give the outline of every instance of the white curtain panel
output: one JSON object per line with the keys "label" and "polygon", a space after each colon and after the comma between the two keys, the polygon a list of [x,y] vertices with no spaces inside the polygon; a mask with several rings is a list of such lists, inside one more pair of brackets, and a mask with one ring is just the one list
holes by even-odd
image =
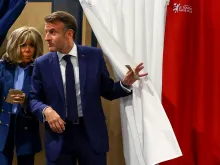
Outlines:
{"label": "white curtain panel", "polygon": [[122,126],[124,153],[126,165],[152,165],[181,156],[182,154],[170,123],[162,106],[160,98],[161,94],[162,74],[162,60],[163,50],[164,30],[166,7],[167,1],[163,0],[80,0],[82,7],[103,51],[107,56],[110,62],[111,63],[117,79],[121,79],[125,74],[128,69],[124,66],[128,64],[134,67],[140,62],[144,62],[145,69],[144,72],[148,72],[148,76],[134,83],[133,87],[133,94],[127,98],[122,98],[120,106]]}

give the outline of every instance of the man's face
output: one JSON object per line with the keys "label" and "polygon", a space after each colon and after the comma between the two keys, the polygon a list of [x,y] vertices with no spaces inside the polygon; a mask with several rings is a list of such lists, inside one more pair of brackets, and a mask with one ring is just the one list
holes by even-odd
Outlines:
{"label": "man's face", "polygon": [[62,53],[65,49],[65,46],[68,41],[67,39],[65,30],[64,25],[62,22],[58,21],[51,23],[45,23],[45,33],[46,31],[45,39],[48,43],[49,51],[53,52],[54,51],[58,51]]}

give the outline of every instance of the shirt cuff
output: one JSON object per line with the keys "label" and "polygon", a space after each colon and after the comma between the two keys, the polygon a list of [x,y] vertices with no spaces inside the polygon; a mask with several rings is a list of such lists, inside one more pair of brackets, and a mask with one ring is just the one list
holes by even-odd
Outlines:
{"label": "shirt cuff", "polygon": [[43,109],[42,114],[43,118],[43,122],[47,121],[46,120],[46,116],[45,118],[44,111],[50,106],[47,106]]}
{"label": "shirt cuff", "polygon": [[130,93],[132,89],[131,90],[131,86],[124,86],[120,80],[120,84],[123,89],[127,92]]}

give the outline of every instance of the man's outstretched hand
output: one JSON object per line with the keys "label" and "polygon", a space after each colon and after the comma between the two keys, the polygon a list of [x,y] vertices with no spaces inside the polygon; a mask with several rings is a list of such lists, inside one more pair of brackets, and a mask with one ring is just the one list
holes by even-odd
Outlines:
{"label": "man's outstretched hand", "polygon": [[[148,75],[148,73],[146,73],[140,74],[140,71],[143,70],[144,66],[143,67],[143,63],[138,64],[134,69],[134,72],[131,70],[128,71],[125,76],[121,81],[123,85],[130,86],[134,83],[137,79],[135,75],[136,74],[137,75],[140,77],[143,77]],[[135,71],[135,74],[134,73]]]}

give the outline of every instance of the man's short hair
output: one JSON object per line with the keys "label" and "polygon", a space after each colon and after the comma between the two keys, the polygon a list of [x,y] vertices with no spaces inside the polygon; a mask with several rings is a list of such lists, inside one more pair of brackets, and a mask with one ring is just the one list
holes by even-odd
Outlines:
{"label": "man's short hair", "polygon": [[55,12],[54,12],[44,18],[45,22],[48,23],[52,23],[58,21],[62,22],[64,25],[64,27],[66,30],[71,29],[74,31],[73,39],[75,39],[75,35],[77,31],[78,27],[77,22],[74,16],[64,11],[57,11]]}

